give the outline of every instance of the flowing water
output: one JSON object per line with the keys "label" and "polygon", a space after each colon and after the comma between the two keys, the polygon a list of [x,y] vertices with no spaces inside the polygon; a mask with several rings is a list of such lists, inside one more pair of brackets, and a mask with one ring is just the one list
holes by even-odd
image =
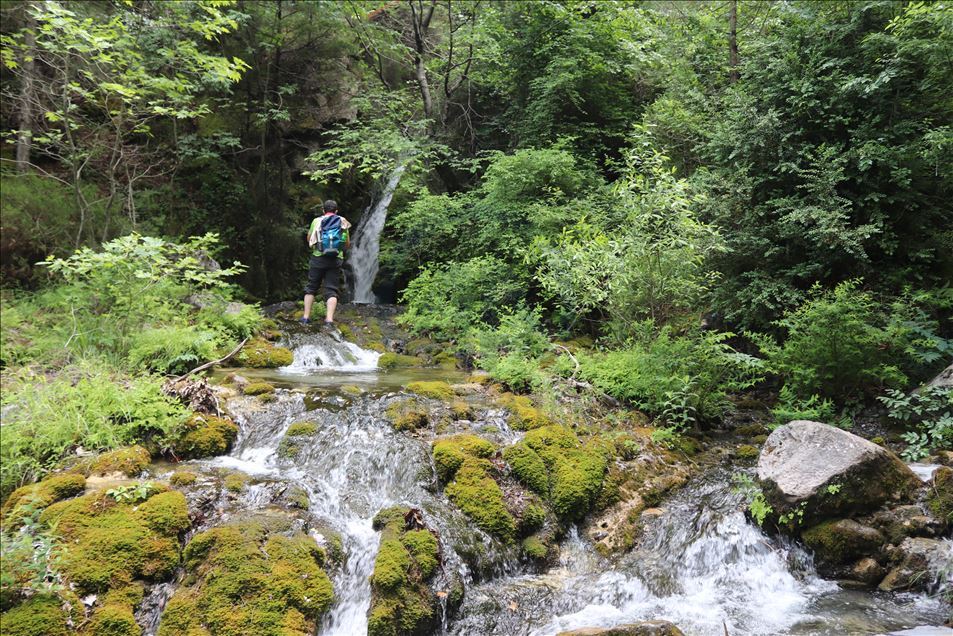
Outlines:
{"label": "flowing water", "polygon": [[[792,635],[877,634],[924,625],[942,625],[949,610],[941,601],[918,595],[889,595],[845,590],[816,576],[809,556],[796,546],[771,540],[742,515],[740,498],[730,490],[730,468],[711,469],[663,505],[664,512],[649,523],[639,548],[614,562],[598,555],[574,529],[563,542],[559,563],[545,572],[530,572],[513,554],[499,548],[446,501],[436,484],[427,442],[394,431],[386,419],[386,406],[402,397],[393,390],[407,379],[374,370],[377,354],[357,348],[328,333],[289,336],[288,345],[294,349],[294,364],[264,377],[282,387],[275,402],[263,405],[251,398],[233,398],[228,405],[242,429],[230,455],[194,463],[241,470],[258,479],[242,496],[241,511],[267,508],[281,490],[295,485],[307,492],[314,539],[326,543],[326,531],[340,535],[347,560],[333,580],[337,600],[318,631],[321,636],[365,635],[370,597],[369,581],[380,537],[371,524],[378,511],[392,505],[417,506],[440,536],[445,563],[437,588],[450,589],[455,579],[466,582],[465,601],[455,620],[444,619],[442,633],[456,636],[509,635],[544,636],[579,627],[608,626],[645,619],[669,619],[691,635]],[[292,460],[277,453],[280,440],[293,421],[317,421],[320,432]],[[508,430],[500,413],[489,408],[480,410],[472,427],[504,444],[513,442],[520,434]],[[348,383],[364,388],[362,395],[343,395],[329,387]],[[431,369],[414,373],[454,381],[453,372]],[[161,589],[149,602],[160,608],[172,589]],[[948,630],[914,632],[920,635],[953,633]],[[478,567],[467,555],[482,554]],[[226,513],[211,523],[226,521]]]}
{"label": "flowing water", "polygon": [[357,303],[375,303],[376,298],[371,290],[379,268],[379,240],[386,218],[387,210],[405,168],[405,164],[401,164],[394,169],[376,202],[365,211],[355,231],[354,244],[348,257],[353,277],[353,300]]}

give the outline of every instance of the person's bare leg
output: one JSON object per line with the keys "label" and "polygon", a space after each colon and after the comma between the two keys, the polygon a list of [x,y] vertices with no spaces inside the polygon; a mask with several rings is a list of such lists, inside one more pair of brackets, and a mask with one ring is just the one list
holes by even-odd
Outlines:
{"label": "person's bare leg", "polygon": [[304,297],[304,308],[303,319],[310,319],[310,315],[315,298],[315,296],[311,294],[306,294]]}
{"label": "person's bare leg", "polygon": [[325,322],[329,323],[333,322],[334,315],[337,303],[337,297],[332,297],[327,300],[327,310],[325,320]]}

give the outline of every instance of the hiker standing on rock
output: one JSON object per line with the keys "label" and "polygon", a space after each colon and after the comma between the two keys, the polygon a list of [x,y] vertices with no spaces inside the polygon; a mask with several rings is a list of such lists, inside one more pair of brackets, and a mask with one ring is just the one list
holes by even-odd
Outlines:
{"label": "hiker standing on rock", "polygon": [[303,317],[298,321],[306,325],[311,323],[310,316],[315,296],[323,281],[327,306],[325,325],[332,324],[337,302],[338,292],[345,249],[349,248],[350,243],[349,232],[351,225],[347,220],[337,214],[338,208],[337,203],[331,199],[323,202],[323,216],[314,218],[307,233],[308,244],[312,251],[309,261],[308,283],[305,288]]}

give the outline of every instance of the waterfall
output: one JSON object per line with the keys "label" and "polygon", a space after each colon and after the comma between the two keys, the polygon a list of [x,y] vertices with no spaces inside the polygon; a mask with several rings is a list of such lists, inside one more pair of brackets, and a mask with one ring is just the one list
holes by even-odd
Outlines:
{"label": "waterfall", "polygon": [[355,236],[349,259],[353,280],[353,301],[359,303],[373,303],[377,301],[371,289],[379,268],[379,239],[385,222],[387,210],[406,165],[402,163],[393,170],[379,199],[365,211],[355,231]]}

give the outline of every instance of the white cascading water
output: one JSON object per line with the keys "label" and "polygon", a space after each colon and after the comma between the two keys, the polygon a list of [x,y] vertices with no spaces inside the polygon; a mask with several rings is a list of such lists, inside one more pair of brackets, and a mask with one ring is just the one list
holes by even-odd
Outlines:
{"label": "white cascading water", "polygon": [[293,350],[293,363],[280,369],[280,373],[294,375],[305,375],[330,371],[353,373],[373,372],[377,369],[380,353],[362,348],[357,345],[330,334],[318,332],[292,335],[286,345]]}
{"label": "white cascading water", "polygon": [[376,297],[371,290],[379,268],[379,240],[386,218],[387,210],[405,168],[405,164],[401,164],[391,173],[379,199],[365,211],[356,229],[353,244],[349,256],[349,262],[353,279],[353,301],[357,303],[376,303]]}

